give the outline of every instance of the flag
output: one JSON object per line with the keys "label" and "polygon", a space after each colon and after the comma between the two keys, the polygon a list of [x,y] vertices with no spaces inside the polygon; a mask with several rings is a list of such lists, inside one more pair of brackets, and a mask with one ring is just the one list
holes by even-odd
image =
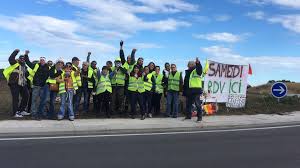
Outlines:
{"label": "flag", "polygon": [[251,75],[252,75],[252,69],[250,64],[249,63],[249,67],[248,74]]}
{"label": "flag", "polygon": [[202,75],[202,79],[207,73],[209,68],[209,61],[206,59],[205,67],[204,67]]}

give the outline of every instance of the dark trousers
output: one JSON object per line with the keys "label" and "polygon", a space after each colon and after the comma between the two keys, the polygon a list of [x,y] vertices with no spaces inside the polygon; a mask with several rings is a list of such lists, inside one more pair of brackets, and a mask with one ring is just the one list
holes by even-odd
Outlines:
{"label": "dark trousers", "polygon": [[110,92],[106,91],[103,93],[99,93],[101,94],[97,95],[98,99],[99,109],[97,110],[97,114],[102,113],[100,112],[104,112],[107,117],[110,117],[111,115],[111,106],[110,108],[111,104],[112,94]]}
{"label": "dark trousers", "polygon": [[202,101],[200,99],[200,94],[190,94],[192,95],[188,95],[186,98],[186,103],[187,117],[190,118],[192,117],[192,104],[195,103],[197,110],[197,116],[198,118],[202,118]]}
{"label": "dark trousers", "polygon": [[[27,86],[23,86],[23,87],[16,84],[12,84],[14,85],[9,85],[12,97],[12,103],[13,113],[11,113],[12,116],[16,114],[17,111],[25,111],[28,104],[29,98],[29,92]],[[20,105],[19,104],[19,97],[20,95],[22,99]]]}
{"label": "dark trousers", "polygon": [[79,114],[79,108],[82,95],[82,87],[79,87],[76,91],[76,93],[73,97],[73,101],[74,109],[73,107],[74,111],[74,114],[77,115]]}
{"label": "dark trousers", "polygon": [[160,115],[160,110],[161,102],[162,92],[161,94],[157,93],[153,93],[152,100],[152,107],[154,111],[155,116],[156,115]]}
{"label": "dark trousers", "polygon": [[139,104],[140,110],[141,115],[145,115],[145,112],[143,104],[144,104],[143,101],[143,95],[142,93],[134,92],[129,91],[130,101],[131,115],[136,115],[136,110],[137,106],[136,108],[137,103]]}
{"label": "dark trousers", "polygon": [[150,91],[145,91],[143,94],[143,101],[145,112],[148,114],[152,114],[151,110],[152,102],[152,97],[153,93]]}
{"label": "dark trousers", "polygon": [[125,103],[124,97],[125,99],[124,92],[124,86],[114,86],[112,91],[112,110],[114,114],[123,114],[124,112],[124,101]]}
{"label": "dark trousers", "polygon": [[[85,87],[83,87],[82,89],[83,99],[84,97],[83,109],[85,113],[88,113],[89,112],[90,98],[92,91],[92,89]],[[80,96],[81,98],[81,95]],[[94,105],[95,107],[95,104]]]}
{"label": "dark trousers", "polygon": [[50,100],[49,111],[47,117],[50,119],[54,119],[57,115],[55,111],[55,106],[56,98],[58,93],[53,91],[50,91]]}

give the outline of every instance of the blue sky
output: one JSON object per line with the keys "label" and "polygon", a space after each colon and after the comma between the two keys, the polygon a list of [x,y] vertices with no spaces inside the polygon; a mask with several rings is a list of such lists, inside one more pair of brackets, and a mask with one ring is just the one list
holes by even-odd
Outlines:
{"label": "blue sky", "polygon": [[204,65],[205,59],[234,64],[251,64],[254,74],[249,77],[249,84],[256,85],[265,83],[271,79],[279,80],[286,79],[300,82],[300,0],[220,0],[216,1],[206,0],[27,0],[21,1],[15,0],[1,2],[0,17],[0,69],[7,66],[7,59],[12,50],[18,48],[23,52],[28,48],[31,52],[30,56],[32,60],[44,56],[54,61],[61,56],[67,62],[74,56],[80,57],[84,61],[87,52],[92,51],[92,60],[97,60],[101,67],[106,61],[115,59],[119,51],[119,40],[125,40],[125,51],[128,55],[133,47],[138,49],[137,55],[145,58],[146,62],[153,61],[162,66],[166,62],[175,63],[180,70],[184,70],[188,61],[199,57]]}

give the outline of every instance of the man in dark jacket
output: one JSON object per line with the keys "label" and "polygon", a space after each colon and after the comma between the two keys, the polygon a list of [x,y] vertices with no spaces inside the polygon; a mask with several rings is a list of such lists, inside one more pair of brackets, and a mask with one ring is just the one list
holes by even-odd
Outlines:
{"label": "man in dark jacket", "polygon": [[[19,118],[23,117],[25,115],[30,115],[29,113],[25,111],[28,104],[29,93],[28,88],[28,80],[27,78],[29,75],[27,68],[26,69],[25,59],[24,55],[19,56],[19,58],[17,61],[15,58],[18,54],[20,50],[19,49],[15,49],[9,58],[10,67],[6,68],[3,72],[4,75],[8,82],[10,89],[12,97],[12,103],[13,113],[10,114],[13,116]],[[20,105],[19,104],[19,97],[20,95],[22,99]]]}
{"label": "man in dark jacket", "polygon": [[49,86],[47,83],[47,81],[49,77],[49,68],[45,57],[40,57],[39,63],[34,64],[30,61],[28,56],[29,52],[29,50],[25,55],[25,60],[27,65],[32,69],[32,74],[31,72],[30,76],[32,79],[32,95],[31,110],[31,114],[33,119],[40,120],[43,116],[47,99],[49,95]]}
{"label": "man in dark jacket", "polygon": [[191,112],[192,104],[195,103],[197,110],[197,117],[198,117],[197,121],[202,121],[202,101],[200,100],[200,96],[201,96],[203,92],[202,89],[202,81],[201,77],[202,73],[202,67],[200,62],[197,57],[196,60],[197,61],[190,61],[188,64],[188,70],[185,71],[184,85],[183,88],[183,96],[187,97],[186,98],[186,109],[187,114],[185,119],[191,119],[192,115],[192,110]]}

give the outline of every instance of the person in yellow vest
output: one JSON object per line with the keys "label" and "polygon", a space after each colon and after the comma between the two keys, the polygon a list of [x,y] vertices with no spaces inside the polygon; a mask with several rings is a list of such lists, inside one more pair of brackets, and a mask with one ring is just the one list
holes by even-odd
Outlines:
{"label": "person in yellow vest", "polygon": [[127,60],[125,60],[125,56],[123,48],[124,43],[122,40],[120,43],[120,55],[121,61],[123,65],[123,66],[127,71],[126,77],[125,80],[125,88],[124,92],[125,96],[124,113],[127,113],[129,105],[129,101],[128,88],[128,83],[129,77],[128,77],[131,72],[132,72],[133,68],[136,63],[134,60],[135,54],[137,50],[138,49],[133,49],[130,56],[129,54],[127,57]]}
{"label": "person in yellow vest", "polygon": [[73,57],[72,60],[72,70],[75,74],[76,81],[78,86],[78,91],[77,89],[76,94],[74,94],[73,102],[74,106],[74,111],[75,115],[79,115],[79,107],[82,94],[82,87],[81,74],[80,76],[81,72],[80,67],[79,68],[80,61],[78,57]]}
{"label": "person in yellow vest", "polygon": [[47,82],[47,81],[49,77],[49,68],[45,57],[40,57],[39,63],[34,64],[34,63],[29,60],[29,50],[27,55],[26,53],[25,55],[25,59],[27,66],[28,66],[33,70],[31,75],[30,73],[30,77],[32,81],[32,96],[31,109],[31,113],[32,119],[39,120],[40,120],[44,117],[46,117],[45,114],[45,108],[47,101],[48,96],[49,98],[49,86]]}
{"label": "person in yellow vest", "polygon": [[[90,94],[93,98],[93,110],[96,114],[97,110],[98,112],[99,106],[98,98],[93,91],[96,88],[97,72],[98,74],[97,62],[95,61],[90,62],[90,60],[91,52],[88,52],[87,61],[90,65],[88,68],[87,79],[88,80],[87,83],[88,85],[82,86],[82,92],[84,96],[84,109],[85,113],[88,113],[89,109]],[[92,91],[91,93],[88,92]]]}
{"label": "person in yellow vest", "polygon": [[153,100],[152,105],[153,110],[154,108],[154,115],[160,115],[161,99],[164,89],[163,86],[164,85],[163,80],[163,76],[164,75],[160,74],[160,68],[161,67],[157,66],[156,65],[155,72],[153,75],[155,80],[155,87],[152,100]]}
{"label": "person in yellow vest", "polygon": [[202,101],[200,100],[200,96],[201,96],[203,92],[202,87],[202,80],[201,76],[203,71],[202,68],[201,64],[198,58],[196,58],[196,61],[190,61],[188,64],[188,70],[185,71],[184,87],[183,94],[186,98],[186,118],[184,119],[191,119],[192,115],[192,105],[195,103],[197,110],[197,120],[198,122],[202,121]]}
{"label": "person in yellow vest", "polygon": [[183,81],[182,77],[182,73],[177,71],[177,68],[175,64],[171,64],[171,71],[168,77],[168,81],[167,98],[167,110],[166,117],[170,117],[177,118],[179,105],[179,94],[182,89]]}
{"label": "person in yellow vest", "polygon": [[114,67],[112,67],[112,71],[110,74],[112,82],[112,90],[113,88],[112,97],[112,110],[114,114],[118,114],[121,116],[125,115],[124,112],[125,112],[124,107],[125,98],[124,96],[125,82],[127,71],[123,66],[122,61],[121,63],[121,58],[116,58]]}
{"label": "person in yellow vest", "polygon": [[97,82],[95,91],[98,98],[99,108],[97,112],[97,117],[104,109],[104,112],[107,118],[110,118],[111,116],[111,107],[110,109],[111,101],[111,97],[112,91],[111,80],[109,74],[108,68],[105,66],[103,66],[102,69],[101,73],[99,75]]}
{"label": "person in yellow vest", "polygon": [[129,77],[128,92],[129,92],[130,102],[130,107],[131,109],[130,116],[133,120],[134,119],[136,114],[136,106],[138,102],[140,110],[141,116],[141,120],[144,120],[145,118],[145,112],[143,100],[143,94],[145,91],[143,77],[142,73],[139,69],[138,65],[135,65]]}
{"label": "person in yellow vest", "polygon": [[[3,74],[7,81],[11,92],[12,100],[12,111],[11,116],[13,116],[17,118],[21,118],[25,115],[29,115],[31,114],[25,111],[28,104],[29,93],[28,88],[28,81],[27,77],[30,76],[25,63],[25,57],[24,55],[20,55],[18,60],[15,58],[18,54],[20,51],[19,49],[15,49],[10,56],[8,60],[10,64],[10,66],[3,71]],[[19,98],[21,95],[21,103],[19,102]]]}
{"label": "person in yellow vest", "polygon": [[[55,110],[55,103],[56,99],[59,89],[57,79],[62,75],[63,71],[64,61],[62,59],[58,59],[56,62],[56,64],[50,69],[48,82],[50,86],[50,102],[49,111],[47,115],[48,119],[53,119],[57,116]],[[51,88],[51,85],[58,87],[56,88]]]}
{"label": "person in yellow vest", "polygon": [[152,118],[152,109],[151,111],[152,103],[152,98],[155,85],[155,79],[152,73],[151,74],[148,66],[145,66],[144,69],[143,77],[145,92],[143,93],[143,97],[144,107],[146,114],[149,118]]}
{"label": "person in yellow vest", "polygon": [[61,75],[57,80],[57,81],[59,84],[59,93],[61,100],[60,110],[58,114],[58,120],[63,120],[65,115],[65,106],[67,100],[68,102],[68,109],[69,119],[70,121],[74,121],[75,117],[73,109],[73,97],[75,93],[76,95],[76,90],[78,90],[78,86],[76,77],[72,67],[72,63],[69,62],[65,65],[63,73]]}

